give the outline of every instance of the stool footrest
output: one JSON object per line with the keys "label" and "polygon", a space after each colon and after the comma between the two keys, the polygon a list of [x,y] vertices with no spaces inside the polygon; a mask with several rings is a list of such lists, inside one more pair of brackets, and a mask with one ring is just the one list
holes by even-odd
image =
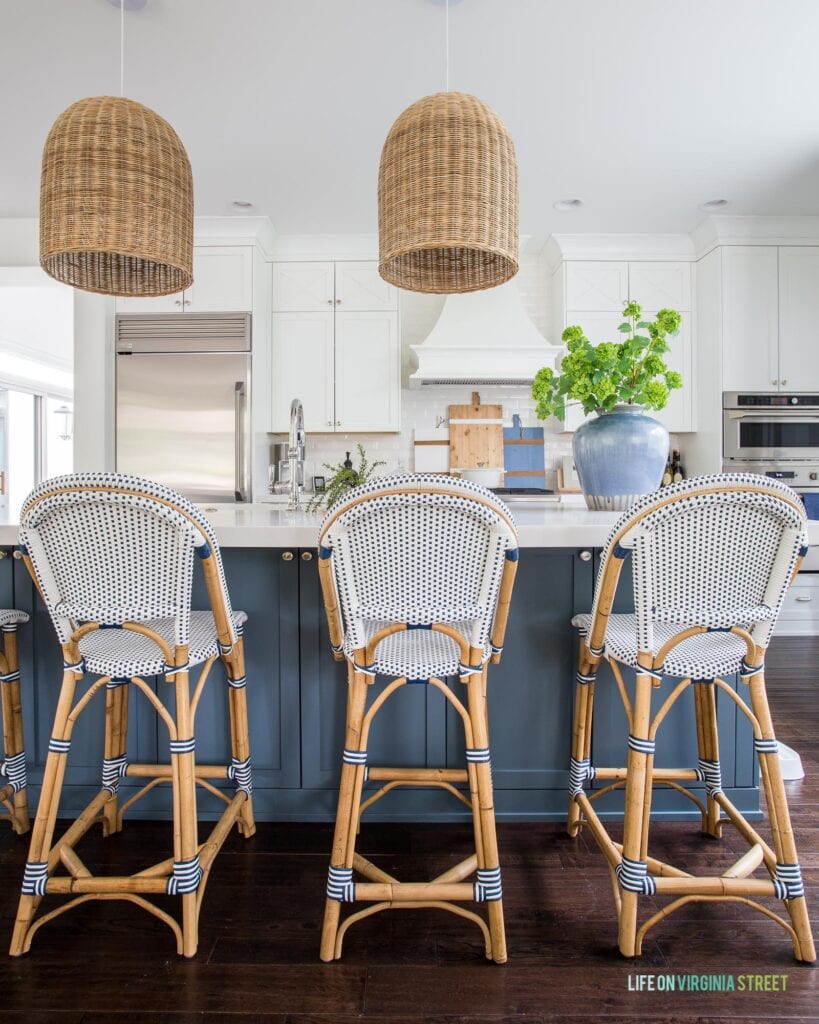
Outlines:
{"label": "stool footrest", "polygon": [[369,781],[428,781],[433,782],[437,781],[464,782],[468,781],[468,772],[464,769],[422,768],[400,768],[374,767],[370,766],[368,774]]}

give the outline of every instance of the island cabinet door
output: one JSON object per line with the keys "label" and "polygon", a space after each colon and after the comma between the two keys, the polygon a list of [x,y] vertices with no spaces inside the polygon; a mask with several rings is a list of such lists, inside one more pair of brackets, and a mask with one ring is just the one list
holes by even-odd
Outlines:
{"label": "island cabinet door", "polygon": [[[758,811],[758,794],[752,730],[744,715],[738,713],[735,703],[717,689],[719,744],[724,789],[729,797],[744,813]],[[604,660],[598,673],[595,697],[595,721],[592,745],[592,764],[600,766],[625,766],[628,730],[624,710],[611,669]],[[688,687],[657,730],[655,765],[664,767],[696,768],[698,759],[693,697],[693,687]],[[653,794],[652,811],[657,817],[700,817],[696,806],[682,795],[668,788],[657,786]],[[631,557],[624,564],[613,610],[617,613],[631,613],[634,607],[631,577]],[[598,811],[623,813],[623,789],[602,797],[596,804]],[[652,695],[652,712],[656,713],[680,679],[667,677]],[[736,676],[726,677],[726,682],[747,701],[747,689]],[[623,667],[623,676],[629,695],[633,697],[634,671]],[[704,794],[703,783],[690,784],[701,800]],[[601,782],[592,788],[601,788],[607,783]]]}
{"label": "island cabinet door", "polygon": [[[62,679],[62,654],[50,617],[22,561],[11,558],[0,563],[0,579],[8,576],[4,566],[13,563],[13,593],[10,606],[2,603],[8,599],[4,587],[0,595],[0,604],[29,612],[30,620],[18,630],[24,734],[29,773],[29,806],[36,807]],[[76,816],[100,789],[103,750],[105,691],[103,687],[79,717],[73,730],[60,807],[60,814]],[[132,692],[130,696],[127,753],[129,762],[153,763],[168,759],[167,735],[159,748],[155,714],[143,696]],[[166,787],[155,788],[128,813],[131,818],[170,818],[170,805]],[[127,800],[140,789],[145,779],[121,779],[119,792],[122,800]],[[77,697],[81,696],[96,676],[86,675],[77,686]],[[148,682],[162,695],[158,680],[149,678]]]}
{"label": "island cabinet door", "polygon": [[[489,666],[488,689],[490,750],[497,811],[502,814],[565,814],[570,749],[576,641],[570,620],[575,612],[590,608],[593,584],[591,552],[577,549],[522,549],[520,555],[501,664]],[[454,768],[465,765],[463,733],[459,722],[447,708],[447,765]],[[456,693],[464,694],[461,683],[453,683]],[[535,798],[532,790],[543,791]]]}
{"label": "island cabinet door", "polygon": [[[233,609],[244,611],[248,617],[244,627],[248,714],[253,772],[253,797],[260,818],[277,816],[283,802],[272,791],[296,788],[300,785],[298,610],[298,573],[296,549],[222,549],[223,563]],[[231,755],[229,721],[227,715],[227,683],[223,668],[217,664],[213,669],[198,709],[196,721],[197,759],[205,763],[229,763]],[[208,608],[201,573],[195,576],[194,608]],[[201,807],[207,808],[203,794]]]}
{"label": "island cabinet door", "polygon": [[[335,791],[339,783],[342,752],[344,746],[347,691],[347,664],[333,660],[314,551],[304,550],[299,558],[300,578],[300,618],[302,749],[302,785],[305,790],[328,790],[323,794],[318,792],[304,802],[304,810],[317,816],[332,816],[335,810]],[[392,696],[375,718],[369,737],[369,763],[373,765],[404,766],[443,765],[444,712],[441,695],[425,685],[407,685]],[[413,813],[418,806],[421,817],[432,806],[416,793],[399,790],[374,807],[368,818]],[[370,698],[383,687],[383,680],[377,679]]]}

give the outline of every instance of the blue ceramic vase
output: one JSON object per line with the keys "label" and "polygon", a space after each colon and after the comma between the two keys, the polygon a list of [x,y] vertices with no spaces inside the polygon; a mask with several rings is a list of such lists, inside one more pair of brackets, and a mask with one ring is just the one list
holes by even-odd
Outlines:
{"label": "blue ceramic vase", "polygon": [[660,486],[669,451],[669,436],[665,426],[645,414],[642,406],[618,405],[610,412],[601,413],[581,425],[574,434],[573,451],[575,466],[588,507],[593,510],[620,511],[627,509],[639,496],[655,490]]}

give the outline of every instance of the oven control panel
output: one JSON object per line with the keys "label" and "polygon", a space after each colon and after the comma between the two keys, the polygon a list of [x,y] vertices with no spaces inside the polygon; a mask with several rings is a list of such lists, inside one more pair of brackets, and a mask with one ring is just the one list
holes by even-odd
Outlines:
{"label": "oven control panel", "polygon": [[819,394],[787,394],[778,393],[774,394],[736,394],[735,405],[740,408],[757,407],[777,408],[798,406],[805,407],[819,407]]}

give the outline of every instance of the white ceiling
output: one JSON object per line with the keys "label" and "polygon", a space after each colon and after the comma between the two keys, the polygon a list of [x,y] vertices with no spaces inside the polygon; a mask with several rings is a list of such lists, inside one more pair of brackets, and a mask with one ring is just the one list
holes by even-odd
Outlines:
{"label": "white ceiling", "polygon": [[[520,166],[522,231],[537,237],[560,231],[687,231],[703,218],[697,204],[718,196],[732,200],[724,213],[819,214],[819,59],[819,2],[815,0],[464,0],[450,9],[451,87],[479,95],[501,114],[515,139]],[[192,158],[198,215],[230,214],[232,199],[247,199],[282,232],[370,232],[376,228],[376,176],[381,144],[393,119],[413,100],[444,87],[444,10],[432,0],[148,0],[143,11],[126,15],[125,94],[156,109],[176,127]],[[119,92],[119,12],[105,0],[0,0],[0,216],[31,216],[37,211],[40,152],[46,132],[60,111],[79,97]],[[581,211],[557,212],[552,203],[576,195],[586,202]]]}

